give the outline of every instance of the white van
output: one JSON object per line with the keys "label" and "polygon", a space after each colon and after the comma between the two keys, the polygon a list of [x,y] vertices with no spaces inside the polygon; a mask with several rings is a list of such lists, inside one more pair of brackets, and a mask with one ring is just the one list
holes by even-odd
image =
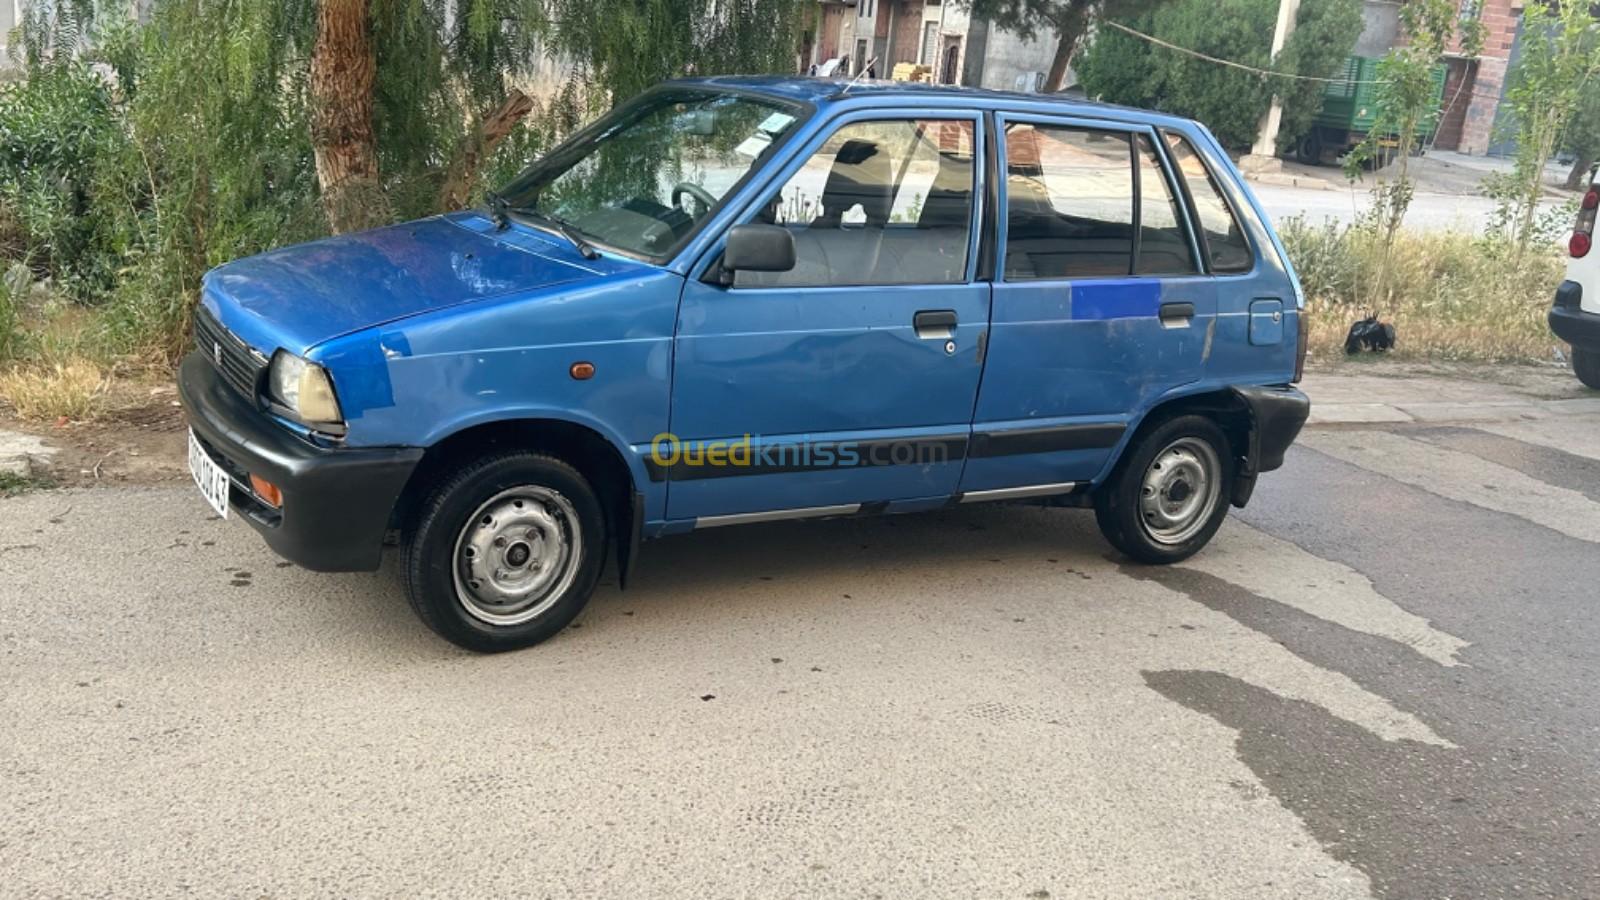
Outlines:
{"label": "white van", "polygon": [[1600,390],[1600,251],[1591,251],[1597,210],[1600,206],[1600,187],[1595,184],[1596,169],[1590,169],[1590,186],[1582,198],[1579,214],[1569,244],[1569,260],[1565,281],[1558,287],[1549,319],[1550,327],[1557,336],[1571,345],[1574,370],[1581,382],[1591,389]]}

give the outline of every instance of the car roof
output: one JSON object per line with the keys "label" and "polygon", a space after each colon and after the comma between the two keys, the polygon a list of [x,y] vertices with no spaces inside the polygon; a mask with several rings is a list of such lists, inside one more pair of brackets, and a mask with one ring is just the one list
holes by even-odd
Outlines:
{"label": "car roof", "polygon": [[679,79],[670,84],[742,90],[820,107],[850,99],[880,99],[887,102],[899,99],[925,100],[931,97],[956,98],[984,109],[1010,109],[1039,111],[1042,107],[1055,114],[1153,124],[1187,123],[1192,120],[1144,109],[1107,103],[1053,93],[1033,93],[877,79],[849,81],[841,79],[804,76],[718,76]]}

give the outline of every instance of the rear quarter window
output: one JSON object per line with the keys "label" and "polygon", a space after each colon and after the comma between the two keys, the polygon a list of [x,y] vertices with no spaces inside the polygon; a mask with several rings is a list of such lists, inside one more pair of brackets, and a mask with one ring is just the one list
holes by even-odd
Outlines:
{"label": "rear quarter window", "polygon": [[1239,223],[1223,197],[1218,182],[1187,139],[1168,132],[1164,136],[1173,163],[1184,182],[1199,226],[1203,249],[1211,271],[1221,273],[1245,272],[1253,267],[1253,253]]}

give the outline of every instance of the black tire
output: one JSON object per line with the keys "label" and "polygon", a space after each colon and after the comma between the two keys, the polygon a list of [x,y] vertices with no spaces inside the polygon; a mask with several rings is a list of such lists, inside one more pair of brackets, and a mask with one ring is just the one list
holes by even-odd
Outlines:
{"label": "black tire", "polygon": [[[1226,435],[1212,419],[1197,415],[1180,415],[1142,430],[1094,497],[1097,522],[1104,536],[1117,550],[1135,561],[1150,564],[1171,564],[1187,559],[1205,546],[1220,527],[1229,507],[1235,472],[1235,459]],[[1199,503],[1183,527],[1164,531],[1142,503],[1148,475],[1155,479],[1175,479],[1157,493],[1164,504],[1176,491],[1193,465],[1211,469],[1204,484],[1198,491],[1192,483],[1174,502],[1181,511],[1186,500],[1199,497]],[[1160,456],[1166,475],[1154,468]],[[1203,448],[1210,448],[1209,460]]]}
{"label": "black tire", "polygon": [[1574,371],[1579,380],[1587,387],[1594,390],[1600,390],[1600,351],[1574,348],[1572,356]]}
{"label": "black tire", "polygon": [[1324,150],[1321,135],[1314,126],[1296,145],[1296,156],[1299,162],[1306,165],[1321,166]]}
{"label": "black tire", "polygon": [[[607,547],[605,518],[594,490],[577,470],[557,458],[534,453],[511,452],[478,459],[458,470],[430,493],[402,544],[402,570],[409,601],[420,619],[440,636],[461,647],[480,652],[501,652],[535,645],[564,629],[584,608],[603,569]],[[511,599],[500,605],[485,595],[510,596],[511,588],[530,586],[530,598],[521,606]],[[535,591],[543,579],[550,579],[543,592]]]}

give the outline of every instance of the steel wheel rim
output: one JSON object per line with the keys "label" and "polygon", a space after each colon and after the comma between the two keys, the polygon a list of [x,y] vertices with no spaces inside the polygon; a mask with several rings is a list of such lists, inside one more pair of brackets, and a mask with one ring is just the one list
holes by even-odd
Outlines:
{"label": "steel wheel rim", "polygon": [[1220,460],[1214,448],[1205,440],[1185,436],[1172,442],[1158,453],[1147,470],[1140,488],[1139,506],[1141,524],[1152,541],[1165,546],[1178,545],[1190,540],[1203,529],[1215,510],[1220,498]]}
{"label": "steel wheel rim", "polygon": [[546,487],[530,485],[503,490],[481,505],[462,527],[454,547],[452,569],[457,599],[468,614],[487,624],[503,627],[523,624],[544,614],[566,593],[577,576],[582,550],[582,536],[575,508],[561,493]]}

